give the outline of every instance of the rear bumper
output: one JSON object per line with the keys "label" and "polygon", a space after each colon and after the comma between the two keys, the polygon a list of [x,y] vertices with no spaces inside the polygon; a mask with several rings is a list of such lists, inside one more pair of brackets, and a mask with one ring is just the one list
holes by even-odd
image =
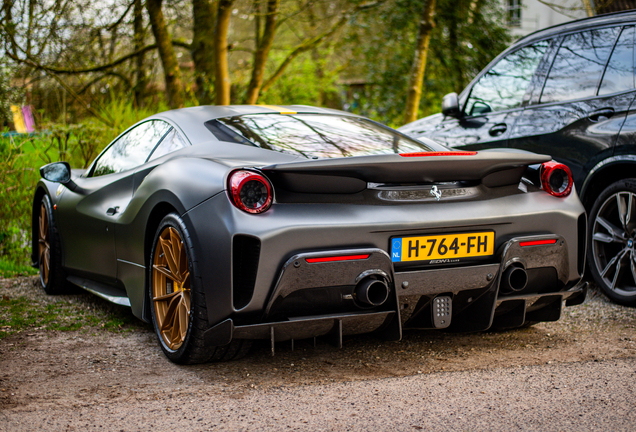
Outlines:
{"label": "rear bumper", "polygon": [[[583,303],[586,293],[586,284],[580,284],[580,274],[571,274],[571,260],[567,240],[559,235],[546,234],[515,237],[502,244],[496,255],[496,262],[466,266],[414,271],[396,272],[389,256],[383,249],[366,248],[296,254],[285,263],[264,310],[264,315],[258,324],[236,325],[231,318],[208,330],[206,336],[212,345],[223,345],[234,339],[271,339],[271,342],[330,335],[341,345],[343,335],[376,332],[385,339],[400,340],[403,328],[433,329],[444,328],[454,331],[483,331],[492,327],[503,328],[519,327],[530,322],[559,320],[563,306]],[[356,299],[357,287],[369,277],[384,280],[390,293],[385,303],[375,306],[362,305]],[[516,291],[503,281],[511,268],[522,269],[528,277],[524,287],[516,286]],[[369,256],[365,258],[339,261],[311,262],[325,256]],[[446,302],[448,319],[440,321],[437,317],[439,301]],[[312,310],[323,314],[304,314],[296,305],[311,303]]]}

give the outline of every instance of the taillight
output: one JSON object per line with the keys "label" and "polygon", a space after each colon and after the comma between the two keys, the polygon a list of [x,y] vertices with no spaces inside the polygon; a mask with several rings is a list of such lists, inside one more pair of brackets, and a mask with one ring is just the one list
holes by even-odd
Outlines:
{"label": "taillight", "polygon": [[544,190],[555,197],[566,197],[571,193],[573,185],[573,179],[570,169],[565,165],[557,162],[551,161],[542,164],[541,171],[541,183]]}
{"label": "taillight", "polygon": [[262,175],[254,171],[242,170],[232,172],[228,180],[228,186],[230,198],[234,205],[243,211],[254,214],[262,213],[269,209],[272,203],[273,199],[272,187],[269,181]]}

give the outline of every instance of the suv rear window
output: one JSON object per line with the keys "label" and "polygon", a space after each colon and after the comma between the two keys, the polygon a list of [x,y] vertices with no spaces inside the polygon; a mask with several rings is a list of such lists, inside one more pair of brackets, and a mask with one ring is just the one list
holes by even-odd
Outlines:
{"label": "suv rear window", "polygon": [[620,27],[597,29],[568,35],[564,39],[554,61],[545,84],[541,98],[541,103],[557,102],[595,96],[598,84],[619,32]]}
{"label": "suv rear window", "polygon": [[221,141],[255,146],[284,153],[304,156],[310,158],[328,158],[412,152],[431,151],[432,149],[423,143],[410,138],[382,125],[362,118],[319,114],[297,114],[293,115],[273,114],[254,114],[221,118],[205,122],[206,127]]}
{"label": "suv rear window", "polygon": [[599,91],[599,95],[615,93],[634,89],[634,66],[633,62],[634,40],[634,27],[630,26],[623,29],[611,57],[604,75]]}

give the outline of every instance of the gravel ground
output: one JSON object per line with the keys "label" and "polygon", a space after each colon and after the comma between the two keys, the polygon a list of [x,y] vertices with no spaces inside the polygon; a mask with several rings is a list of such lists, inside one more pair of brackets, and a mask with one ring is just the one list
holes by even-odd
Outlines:
{"label": "gravel ground", "polygon": [[[148,325],[127,325],[124,332],[110,332],[98,326],[71,332],[52,331],[45,328],[29,329],[0,340],[0,431],[45,430],[171,430],[178,426],[190,430],[509,430],[635,430],[636,310],[612,304],[593,288],[585,304],[566,309],[563,318],[555,323],[542,323],[523,330],[463,335],[434,332],[406,332],[401,342],[383,342],[369,336],[346,339],[342,350],[320,341],[316,347],[300,340],[292,352],[289,342],[277,344],[276,356],[270,357],[268,344],[257,345],[245,359],[229,363],[188,366],[172,365],[162,354]],[[44,304],[65,301],[100,312],[109,311],[129,318],[129,311],[115,308],[87,294],[51,298],[35,287],[33,278],[0,280],[0,296],[26,296]]]}

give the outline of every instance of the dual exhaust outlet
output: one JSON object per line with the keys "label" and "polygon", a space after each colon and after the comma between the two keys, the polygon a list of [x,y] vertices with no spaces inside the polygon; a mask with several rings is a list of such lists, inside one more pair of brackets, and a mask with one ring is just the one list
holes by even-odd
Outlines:
{"label": "dual exhaust outlet", "polygon": [[368,307],[377,307],[383,305],[388,299],[390,290],[385,280],[376,279],[372,277],[366,277],[357,284],[354,290],[354,297],[357,302],[363,306]]}
{"label": "dual exhaust outlet", "polygon": [[[372,277],[366,277],[359,282],[355,287],[354,292],[354,297],[357,302],[366,307],[377,307],[382,305],[388,300],[389,296],[390,290],[385,280]],[[502,275],[500,285],[500,292],[503,294],[509,294],[521,291],[527,286],[528,280],[528,276],[524,267],[519,264],[512,264],[506,269]]]}
{"label": "dual exhaust outlet", "polygon": [[521,291],[526,287],[528,280],[528,276],[524,267],[519,264],[511,264],[504,272],[501,277],[500,290],[501,294],[509,294]]}

